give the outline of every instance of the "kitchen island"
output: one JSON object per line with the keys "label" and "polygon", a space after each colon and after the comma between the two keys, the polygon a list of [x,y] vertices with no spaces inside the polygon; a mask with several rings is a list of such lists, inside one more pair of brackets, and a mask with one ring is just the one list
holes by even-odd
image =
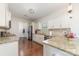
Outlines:
{"label": "kitchen island", "polygon": [[15,36],[11,36],[9,37],[0,37],[0,56],[18,56],[18,40],[19,38]]}
{"label": "kitchen island", "polygon": [[79,56],[79,39],[77,38],[72,38],[74,39],[69,38],[72,39],[70,41],[67,39],[70,39],[62,36],[60,37],[56,36],[58,37],[52,37],[54,38],[43,41],[44,45],[43,43],[44,49],[43,50],[44,54],[42,55],[47,56]]}

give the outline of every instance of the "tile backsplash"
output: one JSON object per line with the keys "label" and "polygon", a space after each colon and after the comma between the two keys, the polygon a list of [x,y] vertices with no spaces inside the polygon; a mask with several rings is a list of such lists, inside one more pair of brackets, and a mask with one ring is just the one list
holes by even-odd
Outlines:
{"label": "tile backsplash", "polygon": [[64,36],[65,32],[68,33],[72,30],[69,28],[58,28],[54,29],[56,28],[50,30],[50,28],[49,31],[51,31],[52,33],[52,35],[57,36]]}
{"label": "tile backsplash", "polygon": [[[55,28],[51,29],[48,29],[47,34],[45,35],[56,36],[62,36],[66,33],[64,32],[68,33],[71,32],[71,29],[69,28]],[[40,33],[44,33],[41,29],[37,32]]]}
{"label": "tile backsplash", "polygon": [[[56,28],[49,30],[50,33],[51,30],[52,34],[52,35],[57,36],[64,36],[65,32],[68,33],[72,30],[69,28],[58,28],[54,29]],[[50,35],[51,34],[49,34],[49,35]]]}

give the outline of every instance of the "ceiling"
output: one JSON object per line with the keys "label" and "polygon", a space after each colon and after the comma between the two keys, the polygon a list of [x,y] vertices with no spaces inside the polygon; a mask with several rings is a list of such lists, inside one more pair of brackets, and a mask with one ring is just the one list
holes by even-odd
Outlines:
{"label": "ceiling", "polygon": [[60,9],[64,8],[67,4],[61,3],[9,3],[8,6],[9,4],[9,9],[10,9],[13,15],[26,18],[26,19],[35,20],[48,15],[57,11]]}

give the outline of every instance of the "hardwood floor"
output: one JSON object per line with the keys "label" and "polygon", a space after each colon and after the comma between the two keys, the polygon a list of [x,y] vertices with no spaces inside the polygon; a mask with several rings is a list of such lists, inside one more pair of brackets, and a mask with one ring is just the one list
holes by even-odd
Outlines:
{"label": "hardwood floor", "polygon": [[19,42],[19,56],[43,56],[43,46],[32,41],[26,40],[28,39],[20,39]]}

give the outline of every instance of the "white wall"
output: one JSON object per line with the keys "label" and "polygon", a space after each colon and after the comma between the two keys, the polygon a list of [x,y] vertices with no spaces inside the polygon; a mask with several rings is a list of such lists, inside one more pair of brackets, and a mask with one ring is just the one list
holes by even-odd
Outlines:
{"label": "white wall", "polygon": [[[28,37],[28,32],[27,34],[28,27],[28,23],[29,21],[25,19],[18,17],[12,16],[12,20],[10,21],[12,21],[12,25],[10,26],[12,26],[10,30],[9,31],[14,34],[15,34],[19,37]],[[22,32],[23,28],[25,28],[26,32],[24,35]]]}
{"label": "white wall", "polygon": [[79,36],[79,3],[74,4],[72,5],[73,7],[73,11],[72,9],[73,13],[72,11],[72,17],[73,17],[71,21],[72,25],[71,28],[72,26],[72,31],[77,34],[78,38]]}

